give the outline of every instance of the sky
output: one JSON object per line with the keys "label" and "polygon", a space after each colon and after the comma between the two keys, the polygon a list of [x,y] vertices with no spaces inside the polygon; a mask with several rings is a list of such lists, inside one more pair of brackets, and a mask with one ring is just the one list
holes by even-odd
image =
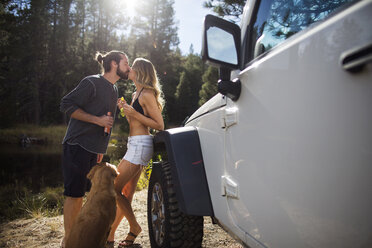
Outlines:
{"label": "sky", "polygon": [[201,50],[202,34],[203,18],[208,14],[213,14],[211,10],[203,7],[204,0],[175,0],[174,8],[175,10],[175,18],[178,23],[178,34],[180,42],[179,47],[181,50],[182,54],[188,54],[191,43],[193,45],[194,53],[200,54]]}
{"label": "sky", "polygon": [[[193,45],[194,53],[201,54],[202,29],[204,17],[208,14],[214,14],[211,9],[207,9],[203,7],[203,2],[206,0],[175,0],[174,6],[175,16],[175,21],[178,22],[178,35],[180,43],[179,46],[183,55],[188,54],[191,44]],[[136,3],[134,0],[124,0],[129,10],[128,13],[132,18],[134,14],[134,10]]]}

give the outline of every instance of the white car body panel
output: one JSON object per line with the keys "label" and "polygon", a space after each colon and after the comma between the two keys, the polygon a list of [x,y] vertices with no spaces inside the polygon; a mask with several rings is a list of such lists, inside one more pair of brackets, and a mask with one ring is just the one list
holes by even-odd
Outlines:
{"label": "white car body panel", "polygon": [[[372,41],[372,1],[361,1],[321,22],[293,36],[241,72],[235,71],[231,75],[237,75],[242,83],[242,90],[239,100],[235,102],[218,94],[193,114],[186,126],[197,126],[215,216],[221,225],[239,240],[252,247],[364,247],[371,243],[372,217],[372,156],[372,65],[368,64],[362,72],[353,74],[342,69],[339,59],[344,52]],[[246,27],[247,19],[252,13],[253,1],[246,4],[242,27]]]}

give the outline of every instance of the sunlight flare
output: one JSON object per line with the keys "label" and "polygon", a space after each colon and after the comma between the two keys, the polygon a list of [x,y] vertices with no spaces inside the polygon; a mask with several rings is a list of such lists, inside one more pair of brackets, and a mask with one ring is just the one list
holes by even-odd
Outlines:
{"label": "sunlight flare", "polygon": [[121,1],[126,9],[127,15],[130,16],[134,16],[135,8],[136,1],[132,0],[121,0]]}

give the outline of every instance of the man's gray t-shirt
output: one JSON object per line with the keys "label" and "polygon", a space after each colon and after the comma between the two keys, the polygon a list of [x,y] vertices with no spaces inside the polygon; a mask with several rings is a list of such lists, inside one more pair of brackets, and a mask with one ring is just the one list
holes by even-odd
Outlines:
{"label": "man's gray t-shirt", "polygon": [[[108,112],[111,112],[113,117],[115,117],[118,94],[117,87],[104,78],[102,75],[94,75],[84,78],[79,84],[79,85],[68,94],[62,98],[60,108],[61,111],[69,116],[76,110],[79,108],[85,112],[97,116],[107,115]],[[110,135],[104,136],[104,127],[103,127],[90,123],[70,118],[67,131],[65,136],[63,142],[72,145],[79,145],[90,152],[98,154],[105,154],[108,146]]]}

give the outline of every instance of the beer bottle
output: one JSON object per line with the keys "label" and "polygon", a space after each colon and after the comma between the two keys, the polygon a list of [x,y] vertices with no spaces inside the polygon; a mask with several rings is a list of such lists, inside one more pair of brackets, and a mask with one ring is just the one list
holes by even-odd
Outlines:
{"label": "beer bottle", "polygon": [[[104,129],[104,136],[108,136],[110,132],[111,128],[107,126],[105,126]],[[108,112],[107,115],[110,116],[112,115],[111,112]]]}

